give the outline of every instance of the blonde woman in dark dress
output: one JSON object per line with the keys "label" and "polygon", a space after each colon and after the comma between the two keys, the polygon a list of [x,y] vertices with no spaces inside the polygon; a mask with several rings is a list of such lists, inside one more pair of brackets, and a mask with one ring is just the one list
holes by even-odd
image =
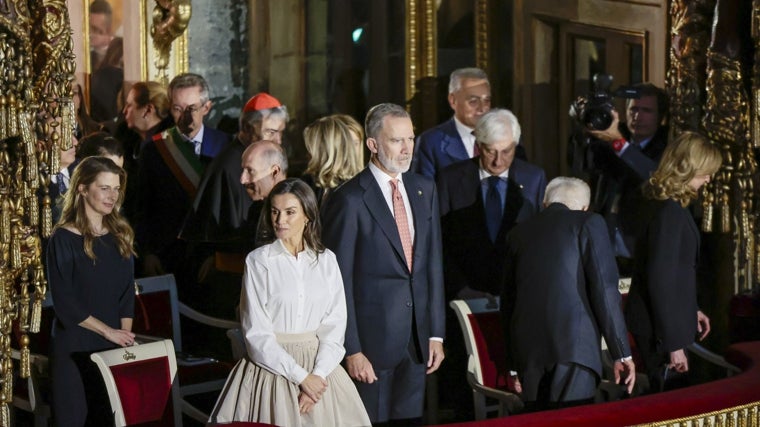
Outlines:
{"label": "blonde woman in dark dress", "polygon": [[49,285],[54,304],[55,318],[53,329],[51,362],[53,391],[53,415],[56,426],[112,425],[113,419],[105,389],[95,366],[88,357],[94,351],[133,345],[135,336],[131,331],[134,305],[133,234],[131,227],[119,214],[119,207],[123,199],[127,174],[111,160],[104,157],[90,157],[83,160],[76,168],[72,176],[70,189],[66,193],[62,215],[48,243],[46,258]]}

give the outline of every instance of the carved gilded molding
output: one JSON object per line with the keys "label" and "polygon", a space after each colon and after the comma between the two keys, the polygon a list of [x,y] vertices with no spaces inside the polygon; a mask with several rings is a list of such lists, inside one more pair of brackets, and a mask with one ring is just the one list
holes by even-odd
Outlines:
{"label": "carved gilded molding", "polygon": [[[65,0],[2,0],[0,4],[0,137],[0,425],[10,425],[9,406],[13,397],[13,364],[11,356],[11,338],[16,324],[21,334],[18,338],[20,377],[27,378],[30,374],[29,333],[39,332],[42,308],[47,286],[42,265],[40,236],[47,237],[52,232],[50,198],[47,193],[51,171],[58,171],[60,150],[71,146],[74,117],[71,83],[75,66],[68,12]],[[38,190],[44,192],[38,200]]]}
{"label": "carved gilded molding", "polygon": [[419,24],[416,13],[418,4],[417,0],[406,0],[405,26],[406,30],[405,45],[405,58],[407,71],[405,89],[405,99],[410,100],[413,96],[415,92],[415,83],[418,78],[418,61],[417,54],[419,43],[418,37],[419,33]]}
{"label": "carved gilded molding", "polygon": [[419,79],[426,77],[435,77],[437,73],[437,25],[435,0],[406,0],[405,29],[406,27],[405,50],[406,69],[405,96],[408,101],[413,98],[417,90],[416,84]]}
{"label": "carved gilded molding", "polygon": [[484,70],[488,70],[489,61],[488,48],[488,0],[476,0],[475,9],[475,40],[476,66]]}
{"label": "carved gilded molding", "polygon": [[699,131],[702,114],[702,107],[705,102],[706,54],[710,39],[713,11],[715,7],[715,0],[674,0],[670,7],[670,15],[672,19],[671,33],[670,66],[666,75],[666,85],[670,101],[670,122],[671,128],[677,135],[685,131]]}
{"label": "carved gilded molding", "polygon": [[[157,0],[152,13],[149,14],[148,9],[149,2],[146,0],[141,2],[139,11],[140,17],[140,51],[141,65],[140,74],[142,80],[153,80],[167,85],[171,77],[188,71],[189,67],[188,56],[188,36],[187,27],[192,14],[191,0],[185,0],[170,2]],[[160,32],[159,43],[156,42],[156,37]],[[174,7],[168,3],[177,3]],[[172,6],[165,10],[164,6]],[[164,49],[163,54],[159,49]],[[176,36],[169,40],[172,35]]]}

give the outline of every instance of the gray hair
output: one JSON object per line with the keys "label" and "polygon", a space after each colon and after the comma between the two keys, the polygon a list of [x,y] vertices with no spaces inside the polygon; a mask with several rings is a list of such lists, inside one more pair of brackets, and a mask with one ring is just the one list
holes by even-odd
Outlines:
{"label": "gray hair", "polygon": [[[270,117],[281,118],[286,124],[289,120],[289,115],[286,106],[282,105],[282,106],[261,110],[257,110],[245,112],[242,112],[238,122],[241,130],[246,128],[247,126],[253,129],[258,124],[260,125],[264,120]],[[257,135],[258,139],[262,137],[262,135]],[[258,132],[262,132],[260,128]]]}
{"label": "gray hair", "polygon": [[449,87],[449,95],[461,89],[462,80],[467,79],[475,79],[479,80],[482,79],[488,81],[488,77],[486,73],[482,69],[474,67],[467,68],[461,68],[453,71],[450,76]]}
{"label": "gray hair", "polygon": [[553,203],[561,203],[573,210],[583,210],[589,206],[590,202],[590,189],[587,183],[580,179],[572,177],[557,177],[550,181],[546,188],[543,204],[547,206]]}
{"label": "gray hair", "polygon": [[402,118],[410,118],[409,113],[402,107],[396,104],[390,103],[383,103],[372,107],[368,112],[365,121],[365,131],[367,138],[377,138],[382,128],[384,118],[388,116]]}
{"label": "gray hair", "polygon": [[492,109],[481,117],[475,127],[474,134],[478,143],[489,145],[498,140],[504,139],[510,131],[515,144],[519,143],[521,133],[521,129],[517,118],[512,112],[506,109]]}
{"label": "gray hair", "polygon": [[198,87],[201,89],[200,93],[201,103],[205,103],[210,99],[209,94],[209,86],[205,79],[200,75],[192,73],[183,73],[174,77],[169,84],[168,91],[168,96],[171,102],[172,100],[172,90],[193,87]]}

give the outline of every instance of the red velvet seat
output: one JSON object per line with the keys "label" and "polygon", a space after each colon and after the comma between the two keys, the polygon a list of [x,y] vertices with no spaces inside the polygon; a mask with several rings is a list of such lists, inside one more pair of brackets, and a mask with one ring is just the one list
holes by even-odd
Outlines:
{"label": "red velvet seat", "polygon": [[174,405],[178,400],[174,383],[177,369],[174,348],[170,339],[146,344],[94,353],[90,357],[97,365],[103,377],[114,414],[114,422],[116,426],[146,425],[165,426],[175,425],[173,410]]}
{"label": "red velvet seat", "polygon": [[182,412],[202,423],[208,421],[208,415],[192,405],[184,398],[188,396],[221,390],[234,363],[201,356],[192,356],[182,352],[182,341],[180,315],[186,316],[195,321],[223,329],[239,328],[239,323],[203,315],[191,309],[178,301],[175,279],[172,274],[138,279],[136,282],[138,291],[133,326],[133,330],[141,340],[150,340],[158,338],[164,338],[173,340],[177,360],[179,389],[182,400]]}
{"label": "red velvet seat", "polygon": [[[499,416],[506,415],[520,410],[523,405],[520,399],[514,394],[507,390],[507,383],[509,375],[506,365],[504,336],[502,330],[498,305],[498,299],[494,302],[483,299],[455,300],[450,302],[450,306],[456,312],[463,334],[468,355],[468,365],[467,380],[473,390],[473,395],[476,421],[485,419],[488,412],[497,410]],[[498,405],[486,406],[486,398],[498,400]]]}

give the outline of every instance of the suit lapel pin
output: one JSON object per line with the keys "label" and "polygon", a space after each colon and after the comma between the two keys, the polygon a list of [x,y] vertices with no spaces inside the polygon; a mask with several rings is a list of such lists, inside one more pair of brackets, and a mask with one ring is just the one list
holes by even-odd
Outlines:
{"label": "suit lapel pin", "polygon": [[422,196],[423,192],[422,194],[422,190],[418,190],[417,194],[419,195],[417,196]]}
{"label": "suit lapel pin", "polygon": [[518,184],[519,188],[522,189],[524,188],[522,184]]}

